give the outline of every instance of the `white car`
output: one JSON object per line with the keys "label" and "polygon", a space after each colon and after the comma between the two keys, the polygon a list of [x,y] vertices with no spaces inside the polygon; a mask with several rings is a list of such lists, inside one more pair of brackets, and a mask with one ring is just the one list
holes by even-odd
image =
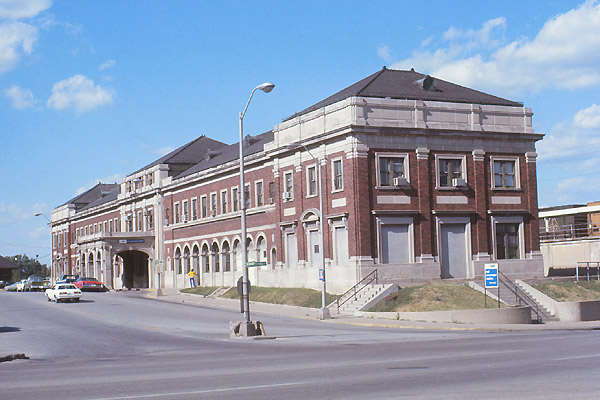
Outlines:
{"label": "white car", "polygon": [[82,294],[81,290],[74,285],[69,283],[58,283],[60,284],[55,284],[52,288],[46,289],[45,293],[48,300],[49,301],[55,300],[58,303],[62,301],[67,301],[79,302]]}

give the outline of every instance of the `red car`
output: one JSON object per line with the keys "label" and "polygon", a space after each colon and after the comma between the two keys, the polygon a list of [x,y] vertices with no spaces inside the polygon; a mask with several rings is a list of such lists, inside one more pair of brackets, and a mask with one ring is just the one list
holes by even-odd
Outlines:
{"label": "red car", "polygon": [[106,288],[101,282],[94,278],[88,277],[81,277],[71,283],[82,291],[106,291]]}

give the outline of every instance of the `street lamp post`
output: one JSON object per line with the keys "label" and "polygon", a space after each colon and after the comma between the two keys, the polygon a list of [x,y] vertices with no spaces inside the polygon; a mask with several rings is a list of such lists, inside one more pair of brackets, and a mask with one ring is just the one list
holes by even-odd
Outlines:
{"label": "street lamp post", "polygon": [[254,88],[244,109],[239,115],[239,147],[240,181],[240,189],[239,189],[241,204],[240,203],[241,217],[241,235],[242,253],[241,257],[243,277],[242,278],[242,301],[244,309],[244,321],[241,323],[239,331],[240,336],[256,336],[256,331],[250,319],[249,300],[249,285],[247,259],[247,246],[246,209],[245,189],[244,168],[244,157],[243,150],[244,146],[243,127],[243,119],[253,96],[257,89],[267,93],[271,92],[275,85],[269,81]]}
{"label": "street lamp post", "polygon": [[305,145],[298,143],[293,143],[285,146],[290,149],[300,147],[304,149],[317,164],[318,181],[319,201],[319,215],[320,243],[320,250],[322,270],[322,274],[321,278],[322,284],[322,306],[319,312],[318,317],[321,319],[330,319],[331,317],[326,301],[326,282],[325,265],[324,226],[323,190],[322,189],[322,174],[321,163],[319,159],[315,157]]}
{"label": "street lamp post", "polygon": [[[51,283],[54,283],[54,279],[55,273],[54,268],[55,270],[54,263],[54,258],[52,254],[51,255],[50,262],[50,266],[51,278],[50,276]],[[35,213],[34,216],[37,217],[42,216],[48,220],[48,226],[52,226],[51,220],[48,216],[42,213]],[[51,254],[53,250],[51,245],[51,247]],[[52,244],[52,240],[51,238],[51,242]]]}

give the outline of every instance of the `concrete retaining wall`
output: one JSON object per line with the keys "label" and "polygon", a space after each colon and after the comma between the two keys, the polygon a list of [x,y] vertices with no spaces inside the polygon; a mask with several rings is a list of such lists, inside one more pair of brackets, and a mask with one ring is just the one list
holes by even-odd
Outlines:
{"label": "concrete retaining wall", "polygon": [[594,301],[572,302],[556,302],[556,315],[560,321],[574,322],[585,321],[593,321],[600,320],[600,300],[592,300]]}
{"label": "concrete retaining wall", "polygon": [[531,317],[531,309],[528,305],[523,307],[517,307],[494,309],[470,310],[437,311],[427,312],[358,312],[355,314],[368,318],[376,318],[413,321],[458,323],[473,324],[529,324],[532,322]]}

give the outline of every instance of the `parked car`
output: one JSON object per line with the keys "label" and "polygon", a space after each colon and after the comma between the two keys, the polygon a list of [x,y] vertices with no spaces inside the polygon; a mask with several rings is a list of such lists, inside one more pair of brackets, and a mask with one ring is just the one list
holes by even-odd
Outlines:
{"label": "parked car", "polygon": [[79,275],[75,274],[64,274],[66,275],[62,275],[61,279],[56,282],[57,283],[72,283],[76,281],[79,277]]}
{"label": "parked car", "polygon": [[16,293],[18,286],[23,282],[16,282],[6,286],[5,289],[7,291],[15,291]]}
{"label": "parked car", "polygon": [[72,283],[77,287],[83,291],[107,291],[107,289],[101,282],[94,278],[90,277],[81,277]]}
{"label": "parked car", "polygon": [[16,283],[16,291],[18,292],[22,292],[26,290],[27,288],[27,279],[22,279],[22,280]]}
{"label": "parked car", "polygon": [[2,280],[0,280],[0,288],[4,288],[11,283],[8,282],[3,280]]}
{"label": "parked car", "polygon": [[72,302],[79,302],[82,295],[81,290],[74,285],[69,283],[63,283],[59,284],[56,284],[51,288],[45,290],[45,294],[49,302],[50,301],[54,301],[58,303],[62,301]]}
{"label": "parked car", "polygon": [[24,290],[29,291],[42,291],[45,289],[44,284],[44,279],[41,277],[34,275],[27,277],[25,285]]}

